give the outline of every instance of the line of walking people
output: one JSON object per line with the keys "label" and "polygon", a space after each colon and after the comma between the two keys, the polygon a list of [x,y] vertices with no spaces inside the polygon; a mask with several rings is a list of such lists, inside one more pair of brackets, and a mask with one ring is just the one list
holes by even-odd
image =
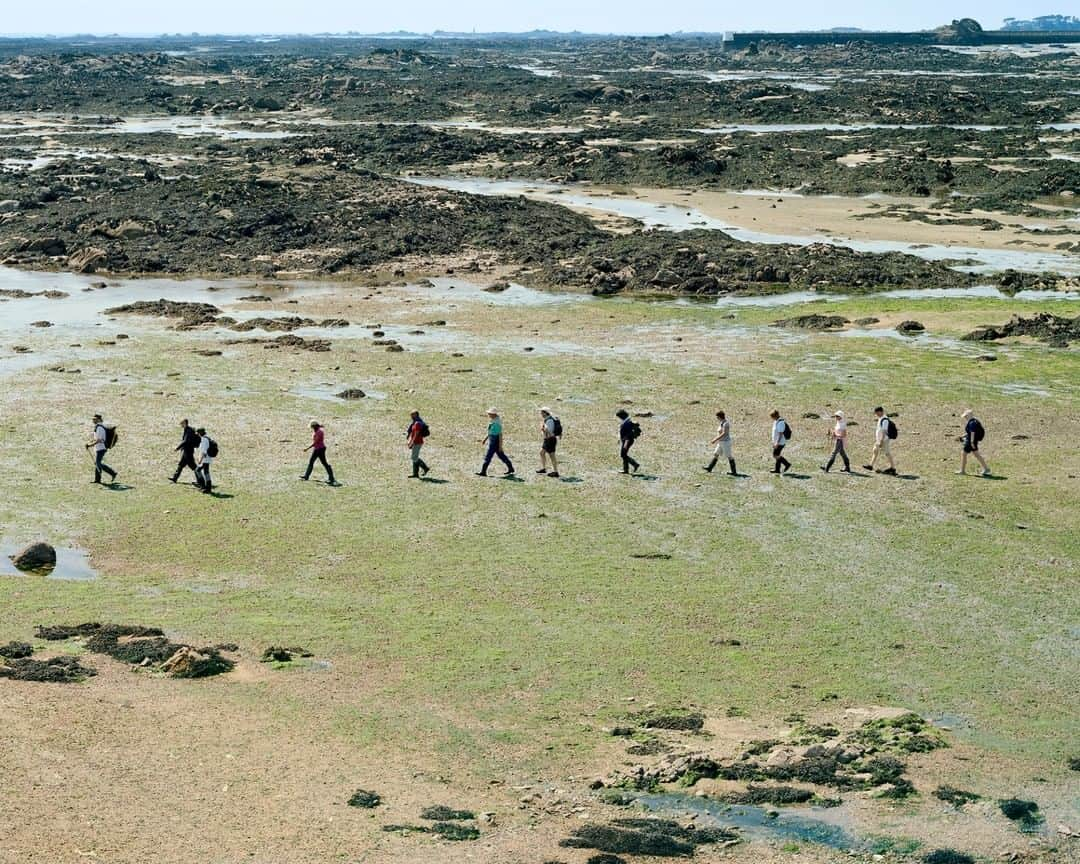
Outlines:
{"label": "line of walking people", "polygon": [[[214,488],[211,467],[218,456],[218,444],[202,427],[194,429],[186,418],[180,421],[181,439],[175,450],[180,456],[176,469],[169,479],[175,484],[186,468],[194,473],[194,485],[208,495]],[[881,405],[873,411],[875,419],[872,457],[864,468],[884,475],[897,476],[892,444],[899,436],[897,425]],[[560,477],[557,450],[563,434],[562,421],[546,406],[539,409],[539,466],[535,473],[556,479]],[[486,477],[491,464],[496,458],[503,464],[506,476],[516,476],[515,468],[504,447],[503,419],[495,407],[487,410],[486,435],[480,440],[486,450],[477,476]],[[100,414],[94,414],[92,436],[86,447],[94,452],[94,482],[101,484],[104,473],[116,482],[117,472],[104,462],[105,455],[118,441],[117,427],[105,424]],[[417,410],[412,410],[405,434],[411,467],[410,479],[426,477],[431,469],[421,455],[432,430]],[[739,477],[734,454],[732,425],[723,410],[716,412],[716,435],[708,442],[714,453],[704,470],[711,474],[722,458],[727,462],[729,475]],[[637,474],[642,467],[630,452],[643,433],[641,426],[622,408],[614,412],[618,423],[619,454],[622,474]],[[970,408],[960,415],[965,422],[963,435],[959,439],[963,446],[959,474],[966,474],[969,456],[981,464],[983,476],[990,476],[990,468],[979,449],[986,430]],[[839,458],[843,465],[842,472],[851,473],[851,464],[848,449],[848,422],[843,411],[837,410],[832,416],[827,435],[830,449],[829,459],[819,467],[827,474]],[[793,436],[793,428],[777,409],[770,412],[773,474],[786,474],[792,466],[784,454]],[[312,439],[302,452],[310,455],[301,481],[309,481],[317,463],[326,471],[328,485],[339,486],[327,457],[326,430],[318,421],[311,421]],[[877,469],[878,461],[886,462],[888,467]]]}

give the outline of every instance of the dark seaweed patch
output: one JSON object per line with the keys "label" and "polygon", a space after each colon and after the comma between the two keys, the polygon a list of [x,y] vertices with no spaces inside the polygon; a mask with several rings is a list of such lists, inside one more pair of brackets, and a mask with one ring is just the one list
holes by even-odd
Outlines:
{"label": "dark seaweed patch", "polygon": [[975,864],[975,859],[970,855],[951,849],[946,848],[935,850],[924,856],[922,860],[923,864]]}
{"label": "dark seaweed patch", "polygon": [[966,804],[980,800],[980,796],[975,793],[962,790],[950,786],[944,785],[937,788],[933,793],[935,797],[952,805],[959,808]]}
{"label": "dark seaweed patch", "polygon": [[703,715],[697,714],[659,714],[645,717],[642,724],[645,728],[678,731],[697,731],[703,728],[705,719]]}
{"label": "dark seaweed patch", "polygon": [[454,821],[471,820],[475,819],[475,814],[467,810],[460,810],[441,805],[436,805],[424,808],[421,812],[421,818],[430,821],[442,822],[449,821]]}
{"label": "dark seaweed patch", "polygon": [[0,665],[0,677],[6,677],[13,680],[56,683],[75,683],[97,674],[95,669],[82,666],[77,657],[57,657],[44,660],[37,660],[29,658],[14,659],[6,661],[7,665]]}
{"label": "dark seaweed patch", "polygon": [[4,657],[10,659],[19,659],[29,657],[34,652],[31,644],[12,641],[6,645],[0,646],[0,657]]}
{"label": "dark seaweed patch", "polygon": [[576,829],[571,837],[560,841],[560,845],[566,848],[592,849],[615,855],[650,855],[660,857],[691,857],[698,846],[738,840],[738,834],[725,829],[707,828],[696,829],[686,828],[673,821],[645,819],[619,819],[608,825],[586,825]]}
{"label": "dark seaweed patch", "polygon": [[814,795],[812,791],[789,786],[757,786],[751,785],[743,792],[731,793],[721,796],[722,800],[731,803],[756,805],[769,804],[777,806],[805,803],[813,799]]}
{"label": "dark seaweed patch", "polygon": [[373,809],[381,804],[381,796],[374,791],[359,789],[350,797],[347,803],[349,806],[367,809]]}
{"label": "dark seaweed patch", "polygon": [[1009,819],[1020,824],[1021,830],[1031,830],[1042,824],[1044,818],[1040,812],[1038,806],[1035,802],[1014,798],[999,801],[1000,810]]}

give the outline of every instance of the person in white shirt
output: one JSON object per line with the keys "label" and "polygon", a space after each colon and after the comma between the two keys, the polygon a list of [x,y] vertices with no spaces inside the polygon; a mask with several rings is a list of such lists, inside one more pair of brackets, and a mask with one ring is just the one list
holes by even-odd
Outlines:
{"label": "person in white shirt", "polygon": [[773,422],[771,439],[773,448],[772,453],[775,462],[775,466],[771,473],[778,474],[786,473],[792,465],[783,455],[783,451],[790,437],[790,433],[788,425],[777,410],[773,410],[769,415]]}
{"label": "person in white shirt", "polygon": [[[559,438],[558,437],[559,425],[548,407],[539,408],[542,421],[541,431],[542,435],[542,444],[540,453],[541,465],[536,473],[554,478],[560,478],[556,453]],[[549,458],[551,463],[551,472],[547,471],[547,462]]]}
{"label": "person in white shirt", "polygon": [[862,467],[873,472],[880,455],[884,455],[888,462],[889,468],[880,471],[881,474],[896,476],[895,462],[891,450],[891,443],[888,433],[891,421],[887,416],[884,408],[880,406],[874,409],[876,419],[875,440],[872,459],[870,463]]}
{"label": "person in white shirt", "polygon": [[210,455],[210,447],[212,442],[205,429],[199,428],[196,432],[200,439],[197,459],[198,463],[197,475],[200,481],[201,492],[209,494],[212,490],[211,466],[214,458]]}
{"label": "person in white shirt", "polygon": [[115,482],[118,473],[102,461],[108,448],[107,442],[108,434],[101,415],[96,413],[92,418],[93,428],[92,440],[86,444],[86,449],[93,449],[95,456],[94,478],[93,483],[100,484],[103,472],[110,475],[110,482]]}
{"label": "person in white shirt", "polygon": [[713,457],[704,470],[711,473],[722,455],[727,460],[730,468],[729,475],[737,477],[736,464],[733,456],[730,423],[726,418],[724,411],[717,411],[716,416],[718,424],[716,437],[710,441],[710,446],[715,445]]}
{"label": "person in white shirt", "polygon": [[828,473],[839,454],[844,464],[843,472],[850,473],[850,462],[846,452],[847,432],[847,424],[842,411],[838,410],[833,415],[835,422],[829,432],[829,437],[833,447],[830,457],[825,465],[821,466],[822,471]]}

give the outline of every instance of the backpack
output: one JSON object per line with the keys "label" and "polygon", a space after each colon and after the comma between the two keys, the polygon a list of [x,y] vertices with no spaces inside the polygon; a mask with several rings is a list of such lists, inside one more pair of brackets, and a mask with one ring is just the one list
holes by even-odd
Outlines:
{"label": "backpack", "polygon": [[641,426],[637,422],[633,422],[628,426],[628,431],[630,440],[637,440],[643,433]]}
{"label": "backpack", "polygon": [[985,430],[980,421],[979,422],[976,418],[973,430],[973,438],[976,444],[980,442],[985,438]]}
{"label": "backpack", "polygon": [[421,419],[417,421],[419,424],[419,428],[418,430],[420,438],[425,439],[429,437],[431,433],[430,428],[426,422]]}
{"label": "backpack", "polygon": [[99,424],[105,431],[105,440],[104,442],[106,450],[112,449],[116,444],[118,440],[118,436],[117,427]]}
{"label": "backpack", "polygon": [[891,419],[887,419],[886,436],[889,439],[894,440],[898,438],[898,427]]}
{"label": "backpack", "polygon": [[552,414],[553,425],[554,431],[554,437],[561,438],[563,434],[563,428],[560,419]]}
{"label": "backpack", "polygon": [[215,458],[218,456],[219,450],[217,442],[213,439],[208,439],[207,456],[211,458]]}
{"label": "backpack", "polygon": [[792,428],[785,419],[784,424],[783,436],[785,440],[790,440],[792,436],[793,432]]}

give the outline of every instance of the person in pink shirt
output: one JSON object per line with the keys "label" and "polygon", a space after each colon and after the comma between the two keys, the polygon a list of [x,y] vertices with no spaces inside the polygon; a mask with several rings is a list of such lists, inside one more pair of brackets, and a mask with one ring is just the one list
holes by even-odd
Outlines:
{"label": "person in pink shirt", "polygon": [[332,468],[326,458],[325,430],[318,422],[312,421],[311,425],[312,433],[312,443],[303,450],[306,454],[310,449],[311,453],[306,472],[300,479],[305,481],[309,479],[316,462],[321,462],[327,473],[329,485],[336,485]]}

